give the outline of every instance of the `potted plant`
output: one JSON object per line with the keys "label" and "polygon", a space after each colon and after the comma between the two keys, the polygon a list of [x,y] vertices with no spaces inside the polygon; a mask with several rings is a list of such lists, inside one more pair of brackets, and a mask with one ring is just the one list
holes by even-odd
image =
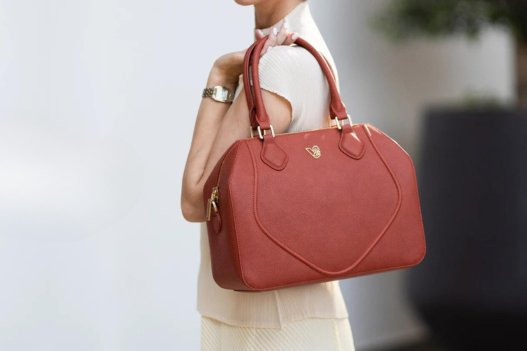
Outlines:
{"label": "potted plant", "polygon": [[515,39],[516,53],[516,105],[473,102],[464,105],[427,108],[423,117],[421,149],[417,171],[427,243],[427,256],[421,265],[411,270],[409,277],[409,293],[419,312],[432,331],[433,336],[449,350],[518,350],[525,344],[522,327],[527,319],[527,0],[392,0],[386,10],[375,17],[374,25],[390,38],[401,41],[420,36],[435,38],[459,34],[475,39],[485,26],[500,26],[506,28]]}

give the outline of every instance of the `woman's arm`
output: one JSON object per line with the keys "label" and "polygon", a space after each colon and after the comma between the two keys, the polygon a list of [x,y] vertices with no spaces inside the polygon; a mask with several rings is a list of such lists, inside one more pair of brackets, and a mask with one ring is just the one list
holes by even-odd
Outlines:
{"label": "woman's arm", "polygon": [[[216,163],[229,146],[237,140],[249,137],[249,120],[247,103],[244,94],[240,94],[231,105],[218,102],[211,99],[203,99],[197,115],[192,141],[183,176],[181,200],[181,207],[184,218],[192,222],[201,222],[205,220],[205,213],[202,200],[203,186]],[[233,91],[243,68],[243,59],[245,52],[238,52],[223,56],[216,61],[209,75],[207,86],[224,85]],[[276,133],[285,131],[291,119],[291,106],[287,100],[264,90],[262,93],[265,105]],[[294,33],[288,34],[284,27],[276,33],[271,33],[268,40],[272,40],[270,45],[290,45],[296,38]]]}

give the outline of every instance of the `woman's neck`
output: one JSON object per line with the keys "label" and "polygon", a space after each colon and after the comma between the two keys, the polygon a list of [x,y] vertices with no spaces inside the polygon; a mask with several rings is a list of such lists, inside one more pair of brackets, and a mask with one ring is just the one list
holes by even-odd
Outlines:
{"label": "woman's neck", "polygon": [[289,13],[299,4],[305,0],[267,0],[260,4],[255,4],[255,28],[260,29],[267,28],[273,25],[278,22],[282,19]]}

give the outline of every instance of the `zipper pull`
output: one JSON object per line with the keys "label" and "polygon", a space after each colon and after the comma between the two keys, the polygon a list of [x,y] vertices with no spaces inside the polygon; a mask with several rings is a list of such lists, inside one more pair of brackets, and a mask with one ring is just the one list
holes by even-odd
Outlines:
{"label": "zipper pull", "polygon": [[208,199],[207,208],[206,220],[210,222],[212,211],[213,211],[218,214],[218,202],[219,198],[218,193],[218,187],[213,187],[213,190],[210,199]]}

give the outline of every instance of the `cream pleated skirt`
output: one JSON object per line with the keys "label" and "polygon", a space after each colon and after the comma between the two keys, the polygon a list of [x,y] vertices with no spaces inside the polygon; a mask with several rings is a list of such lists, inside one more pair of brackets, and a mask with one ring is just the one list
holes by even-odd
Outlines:
{"label": "cream pleated skirt", "polygon": [[229,325],[208,317],[202,317],[201,324],[202,335],[201,339],[202,351],[320,351],[354,351],[353,338],[348,318],[336,319],[330,319],[310,318],[286,324],[282,329],[241,327]]}

